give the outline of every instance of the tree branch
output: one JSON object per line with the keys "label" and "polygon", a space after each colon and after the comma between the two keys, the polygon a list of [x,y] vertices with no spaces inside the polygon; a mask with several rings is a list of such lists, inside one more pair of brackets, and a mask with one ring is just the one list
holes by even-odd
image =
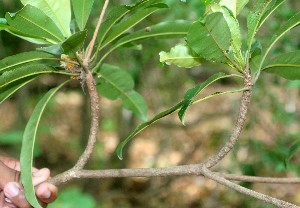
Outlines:
{"label": "tree branch", "polygon": [[243,92],[240,106],[239,113],[234,129],[229,141],[223,146],[219,152],[212,156],[205,162],[205,167],[210,168],[216,165],[217,164],[231,151],[238,140],[245,123],[246,119],[246,117],[252,93],[251,75],[245,75],[244,80],[244,85],[246,89],[249,89]]}
{"label": "tree branch", "polygon": [[97,136],[99,125],[99,111],[100,107],[99,100],[99,96],[97,92],[94,79],[91,72],[88,70],[86,70],[86,83],[90,97],[91,115],[91,123],[90,132],[87,145],[84,152],[83,153],[75,165],[73,169],[79,170],[83,168],[87,162],[93,151],[94,146],[97,138]]}

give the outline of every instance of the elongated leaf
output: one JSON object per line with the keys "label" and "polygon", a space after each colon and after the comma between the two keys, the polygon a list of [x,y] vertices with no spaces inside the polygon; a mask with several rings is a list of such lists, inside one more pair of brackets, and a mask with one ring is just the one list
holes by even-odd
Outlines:
{"label": "elongated leaf", "polygon": [[194,101],[196,96],[207,87],[213,83],[221,79],[231,77],[237,75],[227,75],[224,73],[220,72],[220,73],[215,74],[210,77],[205,81],[199,84],[195,87],[191,89],[188,90],[185,95],[184,98],[181,109],[179,110],[178,115],[183,125],[184,125],[184,120],[186,112],[188,108],[193,102]]}
{"label": "elongated leaf", "polygon": [[[210,5],[210,12],[214,13],[218,12],[222,13],[225,20],[226,21],[230,31],[231,35],[231,43],[233,47],[233,49],[231,49],[230,48],[229,53],[241,54],[241,48],[242,44],[241,37],[241,33],[238,20],[231,14],[228,10],[216,3]],[[231,8],[232,10],[233,8],[236,13],[236,0],[225,0],[223,3],[229,4]],[[228,1],[232,2],[233,3],[228,3]]]}
{"label": "elongated leaf", "polygon": [[249,52],[255,36],[259,28],[260,24],[260,22],[268,6],[272,0],[257,0],[253,9],[253,10],[250,11],[248,16],[247,17],[248,36],[247,39],[248,52]]}
{"label": "elongated leaf", "polygon": [[274,58],[265,65],[262,70],[265,72],[272,73],[283,77],[287,79],[294,80],[300,80],[300,51],[297,51],[293,52],[282,54]]}
{"label": "elongated leaf", "polygon": [[118,38],[119,37],[127,31],[134,26],[153,13],[157,11],[162,8],[166,8],[167,6],[164,4],[157,4],[159,5],[154,5],[150,7],[137,12],[123,21],[113,27],[108,35],[104,40],[99,50]]}
{"label": "elongated leaf", "polygon": [[237,0],[237,5],[236,9],[237,15],[240,14],[240,13],[247,4],[248,4],[249,0]]}
{"label": "elongated leaf", "polygon": [[205,24],[197,20],[191,27],[188,33],[187,38],[187,42],[190,47],[200,56],[208,60],[209,61],[223,63],[230,63],[231,61],[228,55],[229,49],[231,42],[231,35],[230,30],[227,23],[223,17],[222,13],[218,12],[217,13],[213,13],[207,16]]}
{"label": "elongated leaf", "polygon": [[[145,39],[150,38],[160,37],[173,38],[180,38],[185,37],[188,31],[188,30],[192,23],[189,21],[185,21],[179,20],[181,21],[163,22],[132,33],[125,36],[121,38],[115,43],[113,45],[109,50],[109,51],[104,54],[101,59],[98,63],[97,65],[100,65],[103,61],[111,52],[120,47],[126,44]],[[96,66],[94,70],[95,70],[99,67],[97,66]]]}
{"label": "elongated leaf", "polygon": [[263,15],[260,20],[259,24],[258,28],[259,26],[259,29],[266,20],[279,6],[283,4],[286,0],[276,0],[274,4],[275,5],[271,5],[273,6],[267,10]]}
{"label": "elongated leaf", "polygon": [[84,30],[86,24],[90,14],[92,7],[94,3],[94,0],[72,0],[72,4],[75,17],[76,21],[78,26],[81,31]]}
{"label": "elongated leaf", "polygon": [[152,119],[137,126],[133,132],[121,142],[119,144],[116,149],[116,152],[120,160],[121,159],[122,161],[123,157],[123,149],[128,142],[135,136],[149,126],[162,118],[170,114],[179,109],[182,105],[182,101],[181,101],[169,109],[158,114],[152,118]]}
{"label": "elongated leaf", "polygon": [[14,70],[8,71],[3,73],[0,77],[0,90],[5,87],[12,83],[17,82],[22,79],[29,77],[33,77],[32,78],[42,74],[58,73],[60,72],[56,70],[52,67],[45,65],[41,64],[37,64],[35,65],[26,65]]}
{"label": "elongated leaf", "polygon": [[[70,0],[21,0],[22,4],[25,5],[29,4],[33,6],[34,6],[42,11],[48,16],[50,17],[60,30],[63,33],[64,37],[69,37],[71,34],[70,30],[71,14]],[[48,25],[48,22],[43,23]]]}
{"label": "elongated leaf", "polygon": [[237,8],[238,0],[221,0],[219,4],[219,5],[227,7],[231,12],[234,17],[238,16],[237,15]]}
{"label": "elongated leaf", "polygon": [[288,154],[286,158],[286,162],[289,162],[291,159],[296,153],[299,149],[300,147],[300,141],[298,141],[292,145],[289,150]]}
{"label": "elongated leaf", "polygon": [[35,193],[35,191],[32,179],[33,152],[35,140],[36,140],[37,131],[38,127],[42,114],[44,111],[46,106],[49,101],[53,96],[66,82],[59,86],[50,90],[50,91],[46,93],[36,106],[27,124],[24,132],[21,151],[20,158],[21,172],[22,172],[21,176],[21,180],[24,187],[25,193],[26,198],[31,205],[36,208],[42,208],[38,202]]}
{"label": "elongated leaf", "polygon": [[98,73],[101,76],[97,83],[98,84],[97,89],[100,93],[102,95],[112,100],[120,98],[122,100],[124,107],[132,111],[139,119],[145,120],[147,113],[147,109],[146,104],[143,98],[139,95],[137,95],[137,92],[133,91],[134,86],[134,82],[131,76],[126,71],[121,69],[118,67],[112,65],[104,64]]}
{"label": "elongated leaf", "polygon": [[7,21],[9,25],[10,26],[16,30],[26,34],[27,37],[27,34],[30,38],[32,36],[34,37],[36,36],[41,38],[48,42],[53,44],[54,43],[60,42],[64,40],[64,36],[54,22],[40,10],[30,5],[26,5],[23,9],[16,13],[15,14],[11,14],[7,13],[6,16]]}
{"label": "elongated leaf", "polygon": [[160,62],[165,63],[168,65],[174,64],[175,65],[179,67],[189,68],[197,66],[201,64],[201,58],[194,53],[189,47],[184,44],[177,44],[177,45],[171,48],[170,52],[165,52],[163,51],[159,53],[160,57]]}
{"label": "elongated leaf", "polygon": [[1,60],[0,61],[0,74],[6,71],[14,69],[21,66],[25,64],[34,63],[39,63],[47,61],[56,62],[60,59],[48,53],[40,52],[36,51],[32,51],[30,52],[26,52],[22,53],[7,57]]}
{"label": "elongated leaf", "polygon": [[147,104],[142,96],[137,92],[133,90],[132,90],[124,94],[123,93],[120,97],[120,98],[122,101],[125,108],[131,110],[140,120],[145,121],[147,120]]}
{"label": "elongated leaf", "polygon": [[3,18],[0,18],[0,30],[4,30],[13,35],[28,41],[37,44],[49,44],[49,42],[45,40],[42,39],[36,35],[31,35],[23,33],[25,32],[19,31],[8,25],[7,20]]}
{"label": "elongated leaf", "polygon": [[12,85],[9,85],[0,89],[0,104],[1,104],[12,95],[21,88],[25,86],[27,84],[35,79],[35,77],[29,77],[25,78],[13,83]]}
{"label": "elongated leaf", "polygon": [[[122,160],[123,158],[123,150],[126,144],[138,134],[157,121],[168,115],[169,115],[174,112],[181,108],[182,108],[183,104],[184,104],[184,100],[182,100],[170,108],[156,115],[150,120],[140,124],[141,125],[138,125],[130,135],[120,142],[116,149],[117,156]],[[238,90],[228,91],[224,92],[220,92],[209,95],[203,98],[192,103],[193,104],[215,97],[220,95],[229,94],[233,93],[240,92],[244,91],[246,89],[240,89]]]}
{"label": "elongated leaf", "polygon": [[104,38],[112,27],[127,14],[131,11],[130,10],[127,6],[123,5],[115,7],[109,12],[109,14],[107,18],[103,23],[100,28],[97,36],[98,44],[98,51],[100,47]]}
{"label": "elongated leaf", "polygon": [[261,60],[259,65],[259,69],[261,69],[262,66],[265,60],[265,59],[272,48],[279,39],[288,32],[300,24],[300,12],[299,12],[292,17],[284,24],[280,27],[278,31],[276,32],[275,33],[271,39],[266,45],[265,50],[262,51]]}

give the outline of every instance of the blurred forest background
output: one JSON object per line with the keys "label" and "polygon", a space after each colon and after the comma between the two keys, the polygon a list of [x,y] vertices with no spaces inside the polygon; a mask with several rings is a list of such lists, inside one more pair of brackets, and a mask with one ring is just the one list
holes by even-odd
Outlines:
{"label": "blurred forest background", "polygon": [[[88,165],[89,169],[153,167],[162,167],[201,162],[216,151],[228,138],[234,125],[241,94],[220,96],[191,107],[186,118],[186,126],[182,126],[175,113],[155,124],[137,136],[127,147],[123,161],[119,160],[114,152],[116,145],[132,131],[139,122],[130,112],[123,109],[119,101],[110,101],[101,97],[101,119],[97,145],[92,158]],[[263,74],[255,87],[246,127],[236,149],[215,168],[223,172],[259,176],[282,177],[300,176],[299,150],[288,159],[292,147],[300,144],[300,122],[299,81],[289,81],[267,74]],[[170,177],[168,178],[135,178],[92,180],[85,179],[73,182],[61,187],[58,200],[51,207],[77,208],[146,207],[152,208],[169,207],[211,208],[218,207],[268,207],[268,205],[230,190],[209,180],[198,177]],[[173,66],[160,66],[158,53],[163,50],[167,51],[175,44],[184,40],[151,39],[143,41],[134,47],[121,49],[115,52],[107,59],[107,63],[112,63],[128,70],[136,80],[136,88],[145,98],[148,104],[149,118],[181,100],[187,89],[204,80],[210,75],[225,68],[223,65],[212,65],[205,63],[192,69],[180,69]],[[72,81],[65,90],[61,90],[51,102],[42,118],[38,133],[38,139],[35,150],[35,166],[51,168],[53,176],[71,167],[77,160],[85,145],[89,127],[88,102],[77,81]],[[19,157],[23,129],[37,101],[46,90],[62,82],[64,78],[57,76],[43,76],[20,91],[14,96],[0,106],[0,154]],[[136,26],[137,30],[163,21],[181,19],[194,21],[204,13],[204,5],[198,0],[164,0],[171,8],[154,14]],[[241,183],[242,185],[300,205],[300,185],[288,185]],[[259,36],[269,38],[279,26],[295,12],[300,10],[300,0],[287,0],[265,25]],[[0,36],[0,59],[21,52],[34,50],[36,46],[1,31]],[[300,50],[300,27],[298,27],[280,41],[273,53]],[[1,0],[0,5],[0,16],[3,17],[7,11],[16,12],[22,7],[18,0]],[[94,29],[103,1],[96,1],[88,25],[90,36]],[[242,84],[230,80],[211,87],[204,92],[208,94],[225,88],[232,89]],[[246,18],[251,1],[240,16],[240,23],[246,32]],[[133,3],[136,1],[114,0],[110,4]]]}

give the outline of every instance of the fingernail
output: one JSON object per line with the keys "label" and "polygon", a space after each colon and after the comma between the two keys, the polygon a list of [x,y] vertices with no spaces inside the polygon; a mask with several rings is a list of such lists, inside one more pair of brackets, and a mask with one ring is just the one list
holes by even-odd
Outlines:
{"label": "fingernail", "polygon": [[9,198],[5,197],[5,201],[8,203],[12,203],[12,202]]}
{"label": "fingernail", "polygon": [[12,184],[8,184],[6,188],[5,189],[5,196],[9,198],[11,198],[15,197],[20,194],[20,190],[19,187],[15,186],[17,185],[13,183]]}
{"label": "fingernail", "polygon": [[51,197],[51,193],[49,189],[47,189],[44,193],[39,196],[44,199],[49,199]]}

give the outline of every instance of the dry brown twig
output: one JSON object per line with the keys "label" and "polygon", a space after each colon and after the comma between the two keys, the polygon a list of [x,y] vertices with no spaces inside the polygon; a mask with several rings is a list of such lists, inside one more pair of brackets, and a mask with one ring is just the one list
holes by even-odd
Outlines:
{"label": "dry brown twig", "polygon": [[251,87],[251,77],[248,72],[244,77],[244,84],[247,90],[243,91],[238,117],[232,134],[229,140],[217,153],[212,156],[205,162],[197,164],[174,166],[176,167],[156,168],[124,169],[91,170],[83,169],[93,151],[95,144],[98,131],[99,113],[99,96],[96,90],[95,82],[89,67],[90,60],[95,43],[96,38],[104,16],[109,0],[106,0],[102,9],[94,34],[82,63],[82,67],[86,74],[86,82],[91,102],[90,106],[91,110],[91,123],[90,132],[87,145],[85,150],[73,168],[55,176],[48,181],[54,184],[59,185],[77,179],[88,178],[92,178],[96,179],[107,178],[134,177],[157,177],[178,176],[193,175],[205,177],[213,180],[218,183],[244,194],[261,200],[267,203],[272,204],[278,207],[298,207],[298,206],[251,190],[243,187],[228,180],[243,181],[261,183],[270,183],[291,184],[300,183],[300,178],[276,178],[264,177],[242,176],[213,172],[209,170],[220,162],[230,152],[237,142],[245,123],[247,112],[250,102],[252,92]]}

